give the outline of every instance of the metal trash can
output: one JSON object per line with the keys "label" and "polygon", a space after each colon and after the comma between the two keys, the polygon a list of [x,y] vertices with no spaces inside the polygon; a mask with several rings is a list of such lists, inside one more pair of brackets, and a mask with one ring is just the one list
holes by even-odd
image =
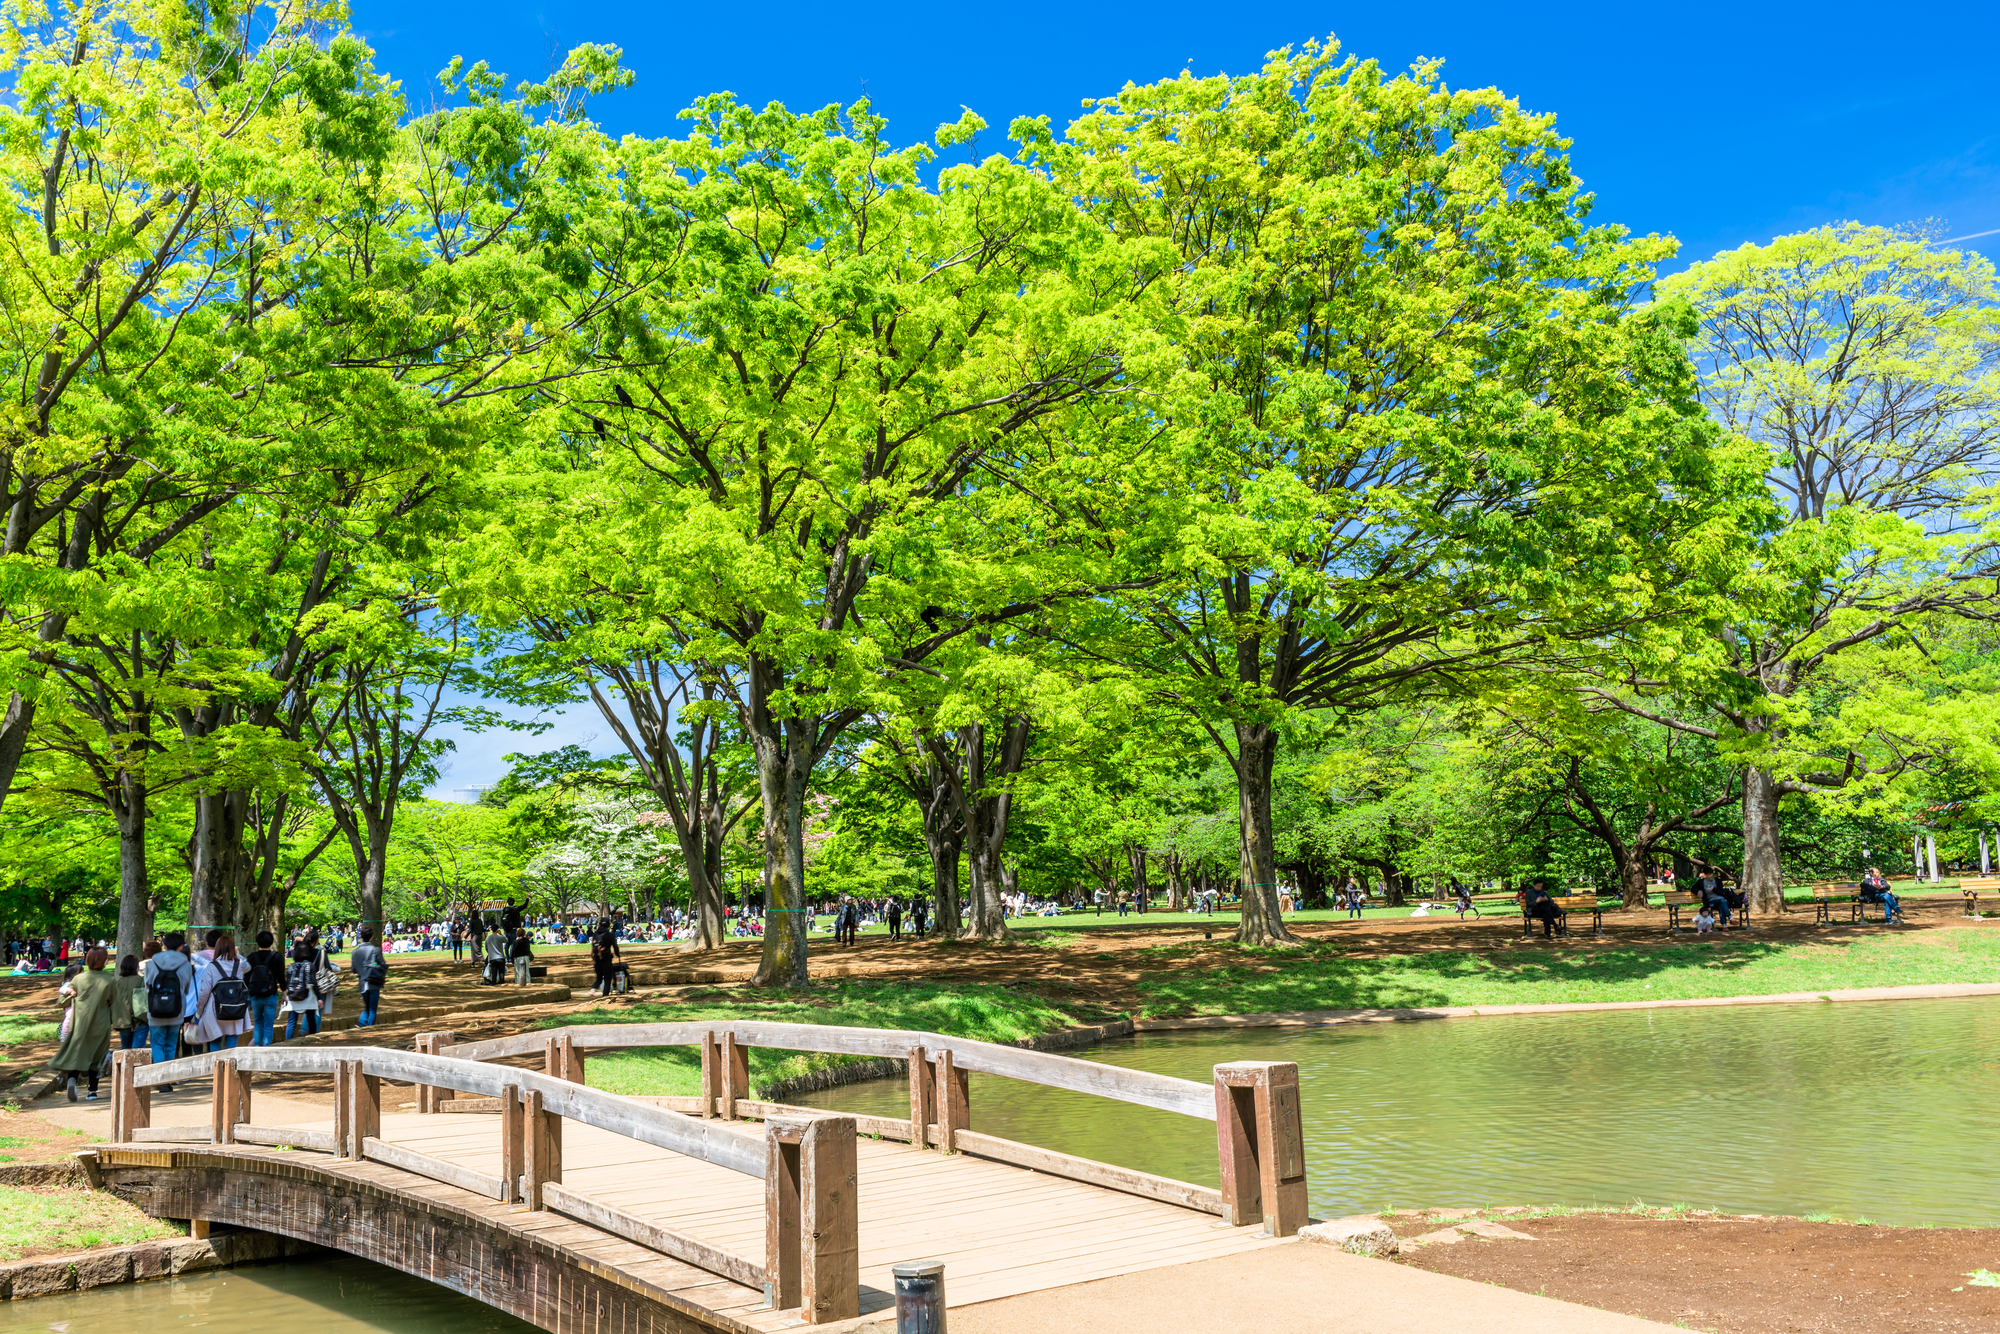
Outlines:
{"label": "metal trash can", "polygon": [[897,1334],[946,1334],[944,1266],[942,1262],[917,1261],[893,1265],[897,1321]]}

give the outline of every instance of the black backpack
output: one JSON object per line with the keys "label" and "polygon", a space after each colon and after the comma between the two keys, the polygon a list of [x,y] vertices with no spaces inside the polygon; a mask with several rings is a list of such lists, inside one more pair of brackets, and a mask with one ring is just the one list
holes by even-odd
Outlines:
{"label": "black backpack", "polygon": [[286,997],[293,1002],[302,1002],[315,997],[314,982],[316,970],[311,960],[296,960],[289,966],[286,981]]}
{"label": "black backpack", "polygon": [[244,1018],[249,1009],[250,993],[245,983],[241,978],[241,961],[237,962],[236,973],[221,977],[213,986],[211,992],[216,1018],[222,1021],[238,1021]]}
{"label": "black backpack", "polygon": [[278,976],[262,961],[252,963],[245,980],[249,996],[258,999],[268,998],[279,993]]}
{"label": "black backpack", "polygon": [[157,969],[154,976],[147,984],[147,1010],[150,1017],[165,1020],[178,1020],[182,1017],[185,999],[179,971],[162,967]]}

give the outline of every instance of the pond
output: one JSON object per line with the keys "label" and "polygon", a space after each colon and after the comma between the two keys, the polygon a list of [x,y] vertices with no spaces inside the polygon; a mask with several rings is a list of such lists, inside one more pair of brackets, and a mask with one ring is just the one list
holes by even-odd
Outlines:
{"label": "pond", "polygon": [[[2000,1224],[2000,1164],[1988,1133],[2000,1104],[2000,1001],[1977,999],[1641,1010],[1340,1026],[1320,1029],[1152,1034],[1078,1052],[1081,1057],[1206,1082],[1218,1061],[1293,1060],[1300,1066],[1312,1211],[1321,1218],[1401,1207],[1680,1204],[1735,1213],[1814,1214],[1900,1225]],[[1216,1184],[1213,1124],[1093,1097],[973,1075],[970,1124],[979,1131],[1198,1183]],[[820,1107],[907,1118],[907,1085],[895,1079],[833,1089],[800,1100]]]}
{"label": "pond", "polygon": [[109,1287],[0,1305],[8,1319],[4,1327],[55,1334],[182,1334],[208,1330],[238,1334],[255,1330],[308,1331],[312,1334],[538,1334],[536,1327],[424,1280],[347,1256],[329,1256],[192,1275],[163,1281]]}

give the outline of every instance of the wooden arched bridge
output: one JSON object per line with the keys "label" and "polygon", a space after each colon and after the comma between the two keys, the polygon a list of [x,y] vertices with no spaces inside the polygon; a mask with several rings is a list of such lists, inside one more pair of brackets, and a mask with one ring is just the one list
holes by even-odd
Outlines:
{"label": "wooden arched bridge", "polygon": [[[920,1032],[740,1023],[572,1027],[461,1045],[448,1033],[424,1034],[415,1053],[374,1047],[241,1049],[154,1065],[144,1050],[115,1054],[112,1143],[97,1152],[107,1186],[155,1216],[264,1230],[323,1245],[437,1282],[554,1332],[764,1331],[802,1323],[848,1325],[893,1306],[892,1264],[942,1260],[952,1307],[1246,1250],[1293,1235],[1307,1218],[1297,1066],[1264,1062],[1217,1065],[1213,1086],[1068,1057]],[[1216,1122],[1219,1191],[973,1132],[967,1075],[1010,1077]],[[746,1056],[750,1046],[908,1060],[909,1119],[838,1115],[749,1099]],[[633,1099],[586,1087],[582,1067],[589,1051],[686,1044],[702,1050],[701,1096]],[[330,1123],[259,1126],[252,1091],[260,1074],[326,1075],[336,1093]],[[152,1088],[210,1080],[207,1124],[153,1126]],[[415,1113],[384,1114],[383,1085],[415,1085]],[[505,1063],[540,1056],[541,1071]]]}

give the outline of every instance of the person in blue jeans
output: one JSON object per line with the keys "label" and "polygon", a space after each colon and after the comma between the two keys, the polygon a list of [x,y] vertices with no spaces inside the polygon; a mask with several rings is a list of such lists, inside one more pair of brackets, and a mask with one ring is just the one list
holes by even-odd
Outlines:
{"label": "person in blue jeans", "polygon": [[1890,889],[1890,883],[1877,867],[1871,866],[1861,883],[1863,903],[1877,903],[1883,910],[1885,924],[1895,921],[1900,915],[1899,901]]}
{"label": "person in blue jeans", "polygon": [[376,927],[363,925],[358,932],[359,942],[351,953],[350,966],[361,988],[361,1011],[356,1027],[372,1026],[375,1022],[382,987],[386,977],[386,960],[381,949],[374,941]]}
{"label": "person in blue jeans", "polygon": [[[259,931],[256,940],[258,949],[247,956],[251,988],[250,1015],[252,1019],[252,1046],[268,1046],[274,1044],[276,1018],[282,1003],[286,964],[285,956],[273,948],[275,938],[271,931]],[[256,991],[268,982],[271,989],[269,995],[258,995]],[[257,971],[260,967],[265,971],[260,977]]]}
{"label": "person in blue jeans", "polygon": [[[170,974],[179,984],[181,1010],[178,1015],[151,1014],[149,1035],[153,1063],[157,1064],[176,1059],[178,1051],[182,1021],[191,1014],[196,989],[194,964],[184,951],[186,939],[182,932],[170,932],[163,938],[164,949],[144,963],[142,978],[150,994],[153,984],[163,974]],[[159,1086],[160,1092],[172,1092],[171,1084]]]}

